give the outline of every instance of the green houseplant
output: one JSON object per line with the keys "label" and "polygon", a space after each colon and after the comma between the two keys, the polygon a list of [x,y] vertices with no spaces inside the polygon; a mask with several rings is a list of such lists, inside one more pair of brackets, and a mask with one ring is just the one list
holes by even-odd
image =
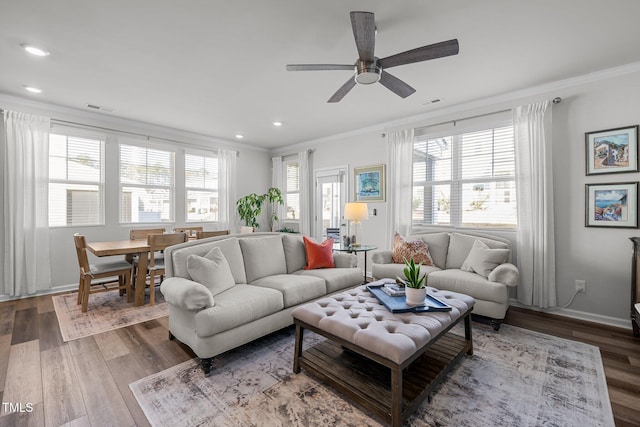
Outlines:
{"label": "green houseplant", "polygon": [[257,228],[259,227],[259,223],[257,222],[257,218],[262,212],[263,205],[267,200],[271,205],[271,227],[273,230],[273,227],[278,218],[276,211],[277,204],[285,204],[280,189],[271,186],[266,193],[260,194],[252,193],[241,198],[236,203],[237,211],[240,217],[244,222],[246,226]]}
{"label": "green houseplant", "polygon": [[405,266],[403,271],[405,278],[401,281],[405,284],[406,304],[412,306],[423,305],[426,297],[427,274],[420,275],[420,270],[422,263],[416,264],[412,257],[409,261],[406,257],[403,259]]}

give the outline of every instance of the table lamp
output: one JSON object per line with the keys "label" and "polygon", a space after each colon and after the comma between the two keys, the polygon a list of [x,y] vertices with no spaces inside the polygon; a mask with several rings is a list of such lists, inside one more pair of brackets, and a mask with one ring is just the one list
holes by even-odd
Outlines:
{"label": "table lamp", "polygon": [[356,202],[351,203],[346,203],[345,206],[344,219],[352,221],[353,227],[351,239],[351,246],[360,246],[362,242],[361,221],[368,219],[368,207],[366,203]]}

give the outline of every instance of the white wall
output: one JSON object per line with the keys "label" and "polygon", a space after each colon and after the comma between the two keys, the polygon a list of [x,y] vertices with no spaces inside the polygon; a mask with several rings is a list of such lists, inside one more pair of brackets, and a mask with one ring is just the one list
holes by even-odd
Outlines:
{"label": "white wall", "polygon": [[[562,97],[563,101],[553,107],[553,136],[554,200],[556,243],[556,273],[558,304],[565,304],[574,293],[574,280],[580,279],[586,280],[586,293],[578,294],[570,306],[556,312],[569,316],[629,327],[631,264],[631,245],[628,237],[640,236],[640,229],[606,229],[585,227],[585,183],[610,183],[640,180],[640,174],[632,173],[585,177],[585,132],[638,124],[640,120],[640,71],[619,72],[565,81],[537,91],[532,90],[511,96],[496,97],[494,103],[487,99],[482,107],[468,108],[438,116],[434,114],[428,119],[405,119],[401,125],[391,124],[377,128],[295,145],[297,150],[303,147],[314,148],[312,168],[317,169],[348,165],[350,180],[353,180],[353,167],[384,163],[388,165],[385,139],[380,135],[391,127],[415,127],[497,111],[541,100]],[[379,215],[363,222],[364,242],[384,248],[385,244],[388,203],[370,203],[370,209],[376,208]],[[503,237],[508,238],[515,242],[515,233],[499,233]],[[353,200],[353,182],[349,182],[349,200]]]}

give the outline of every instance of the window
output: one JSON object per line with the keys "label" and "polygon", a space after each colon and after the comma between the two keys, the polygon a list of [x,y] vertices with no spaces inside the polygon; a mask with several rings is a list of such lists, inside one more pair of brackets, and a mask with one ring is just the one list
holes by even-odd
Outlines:
{"label": "window", "polygon": [[120,223],[150,223],[173,222],[174,181],[174,152],[133,145],[120,144]]}
{"label": "window", "polygon": [[300,220],[300,168],[297,160],[283,161],[285,177],[285,190],[284,194],[286,213],[286,220]]}
{"label": "window", "polygon": [[51,133],[49,141],[49,193],[48,197],[49,227],[100,225],[104,223],[104,140],[98,139],[77,137]]}
{"label": "window", "polygon": [[515,160],[513,126],[500,127],[436,138],[419,138],[414,142],[413,161],[413,179],[412,222],[414,226],[427,225],[439,225],[455,227],[512,229],[516,227]]}
{"label": "window", "polygon": [[185,157],[186,217],[186,222],[203,222],[218,221],[218,199],[219,195],[218,190],[219,186],[218,175],[218,158],[211,156],[191,154],[187,153]]}

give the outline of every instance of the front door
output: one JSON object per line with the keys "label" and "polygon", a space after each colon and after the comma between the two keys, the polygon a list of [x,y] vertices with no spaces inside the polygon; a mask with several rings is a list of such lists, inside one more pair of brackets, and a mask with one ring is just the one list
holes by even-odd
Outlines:
{"label": "front door", "polygon": [[314,236],[318,239],[326,240],[328,231],[330,237],[337,237],[335,231],[339,232],[344,222],[343,218],[343,208],[346,201],[347,191],[347,167],[340,167],[338,168],[317,170],[314,172],[315,182],[315,221]]}

